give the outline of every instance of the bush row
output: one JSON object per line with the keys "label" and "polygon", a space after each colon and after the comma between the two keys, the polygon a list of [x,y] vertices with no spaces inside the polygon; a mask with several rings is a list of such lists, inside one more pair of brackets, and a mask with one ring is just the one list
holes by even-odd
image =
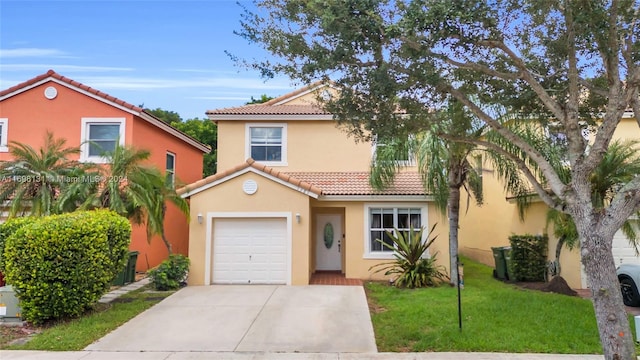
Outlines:
{"label": "bush row", "polygon": [[516,281],[544,281],[546,269],[548,239],[547,235],[527,235],[513,235],[509,237],[512,249],[511,256],[511,264],[513,273]]}
{"label": "bush row", "polygon": [[106,210],[82,211],[39,218],[25,218],[10,220],[0,226],[0,242],[4,242],[4,255],[1,263],[8,283],[14,287],[22,309],[22,317],[29,322],[38,324],[51,320],[78,316],[87,310],[105,293],[116,276],[126,264],[130,240],[131,226],[127,219],[113,212]]}

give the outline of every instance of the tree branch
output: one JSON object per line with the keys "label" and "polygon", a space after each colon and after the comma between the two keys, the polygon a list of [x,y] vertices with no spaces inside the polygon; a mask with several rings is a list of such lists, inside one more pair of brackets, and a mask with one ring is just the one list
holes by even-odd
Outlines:
{"label": "tree branch", "polygon": [[[524,161],[515,155],[509,152],[497,145],[483,140],[459,137],[445,134],[438,134],[443,138],[453,141],[477,145],[490,149],[506,157],[515,163],[518,168],[524,175],[532,186],[533,188],[543,201],[550,207],[559,211],[564,212],[564,207],[556,201],[556,200],[542,185],[531,171]],[[563,201],[562,194],[563,193],[557,194],[559,199]]]}

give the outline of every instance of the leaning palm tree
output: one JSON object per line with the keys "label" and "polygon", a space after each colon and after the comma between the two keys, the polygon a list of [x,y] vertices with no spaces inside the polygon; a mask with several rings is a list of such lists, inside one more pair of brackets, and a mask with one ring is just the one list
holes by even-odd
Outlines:
{"label": "leaning palm tree", "polygon": [[[66,139],[56,139],[52,133],[47,131],[42,148],[35,149],[30,145],[12,141],[8,147],[13,160],[5,161],[0,163],[0,202],[10,217],[28,214],[35,216],[44,216],[56,213],[75,210],[79,204],[85,201],[81,194],[87,194],[87,189],[84,182],[76,180],[81,178],[90,169],[90,165],[80,163],[70,158],[80,153],[79,147],[66,147]],[[78,196],[66,196],[70,193],[78,194]],[[70,187],[76,189],[68,192]]]}
{"label": "leaning palm tree", "polygon": [[[640,156],[638,152],[639,141],[621,141],[617,140],[611,143],[601,162],[591,175],[590,179],[592,190],[592,203],[596,206],[603,208],[608,205],[620,186],[630,181],[640,173]],[[560,275],[561,271],[560,260],[561,251],[564,246],[572,250],[578,244],[579,238],[576,227],[570,216],[555,209],[550,209],[547,213],[547,227],[553,224],[554,234],[558,239],[555,252],[555,260],[550,263],[550,272],[552,276]],[[638,229],[634,227],[631,221],[626,221],[621,228],[623,233],[638,252],[638,244],[639,236]]]}
{"label": "leaning palm tree", "polygon": [[99,207],[108,208],[128,218],[135,224],[146,225],[148,241],[150,241],[153,235],[160,235],[169,253],[172,253],[171,243],[166,238],[164,228],[164,219],[167,201],[175,204],[184,214],[188,216],[188,206],[185,200],[176,194],[175,189],[166,183],[166,178],[157,168],[144,164],[152,154],[148,151],[116,144],[114,150],[103,154],[107,162],[101,171],[101,182],[92,202],[92,207]]}
{"label": "leaning palm tree", "polygon": [[482,134],[482,128],[466,113],[461,105],[452,101],[446,110],[433,114],[439,118],[436,123],[440,126],[429,131],[409,136],[396,136],[377,151],[376,158],[372,161],[370,181],[374,188],[382,189],[392,184],[396,173],[404,167],[405,163],[396,161],[400,155],[409,152],[414,158],[426,192],[433,195],[436,205],[441,212],[447,214],[449,219],[449,236],[450,280],[453,285],[457,285],[458,277],[458,236],[461,190],[465,189],[469,197],[474,199],[479,205],[483,202],[480,158],[474,155],[477,151],[477,146],[472,144],[452,141],[439,137],[441,133],[451,134],[456,137],[468,137],[479,138]]}

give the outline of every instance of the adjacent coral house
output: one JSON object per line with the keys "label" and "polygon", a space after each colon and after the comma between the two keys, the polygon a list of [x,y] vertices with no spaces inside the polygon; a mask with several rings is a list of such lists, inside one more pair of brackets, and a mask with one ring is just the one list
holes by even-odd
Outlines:
{"label": "adjacent coral house", "polygon": [[[99,163],[103,161],[96,147],[92,147],[90,143],[99,144],[105,149],[112,148],[119,139],[120,143],[151,151],[150,162],[162,171],[173,175],[178,182],[189,183],[201,178],[204,154],[210,151],[208,147],[146,112],[141,108],[51,71],[0,92],[0,160],[9,160],[8,144],[13,141],[30,144],[34,149],[42,146],[46,131],[51,131],[56,137],[67,139],[67,146],[82,146],[78,160]],[[133,228],[131,250],[139,251],[137,269],[145,270],[158,264],[168,255],[162,240],[156,237],[148,245],[145,228],[138,226]],[[175,208],[170,205],[166,217],[167,238],[172,242],[174,252],[188,254],[188,220]]]}
{"label": "adjacent coral house", "polygon": [[383,278],[382,274],[373,275],[369,268],[373,265],[393,259],[392,252],[375,239],[384,238],[384,230],[403,229],[422,226],[429,228],[436,223],[439,237],[432,249],[441,265],[448,265],[447,224],[424,191],[419,174],[411,165],[397,177],[395,185],[383,191],[375,191],[369,184],[369,167],[378,145],[366,142],[357,143],[336,126],[332,116],[315,105],[317,96],[328,96],[335,91],[329,86],[314,84],[262,104],[207,111],[208,117],[218,125],[218,173],[189,185],[180,190],[191,203],[189,254],[191,265],[189,284],[283,284],[306,285],[314,273],[320,271],[338,271],[348,278]]}

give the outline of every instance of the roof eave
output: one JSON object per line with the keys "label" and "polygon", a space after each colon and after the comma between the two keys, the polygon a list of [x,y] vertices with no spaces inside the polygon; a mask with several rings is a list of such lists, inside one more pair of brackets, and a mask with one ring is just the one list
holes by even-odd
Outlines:
{"label": "roof eave", "polygon": [[294,115],[280,114],[267,115],[245,114],[212,114],[206,113],[209,119],[215,122],[223,120],[224,121],[289,121],[287,120],[296,121],[330,121],[334,119],[332,114],[298,114]]}

